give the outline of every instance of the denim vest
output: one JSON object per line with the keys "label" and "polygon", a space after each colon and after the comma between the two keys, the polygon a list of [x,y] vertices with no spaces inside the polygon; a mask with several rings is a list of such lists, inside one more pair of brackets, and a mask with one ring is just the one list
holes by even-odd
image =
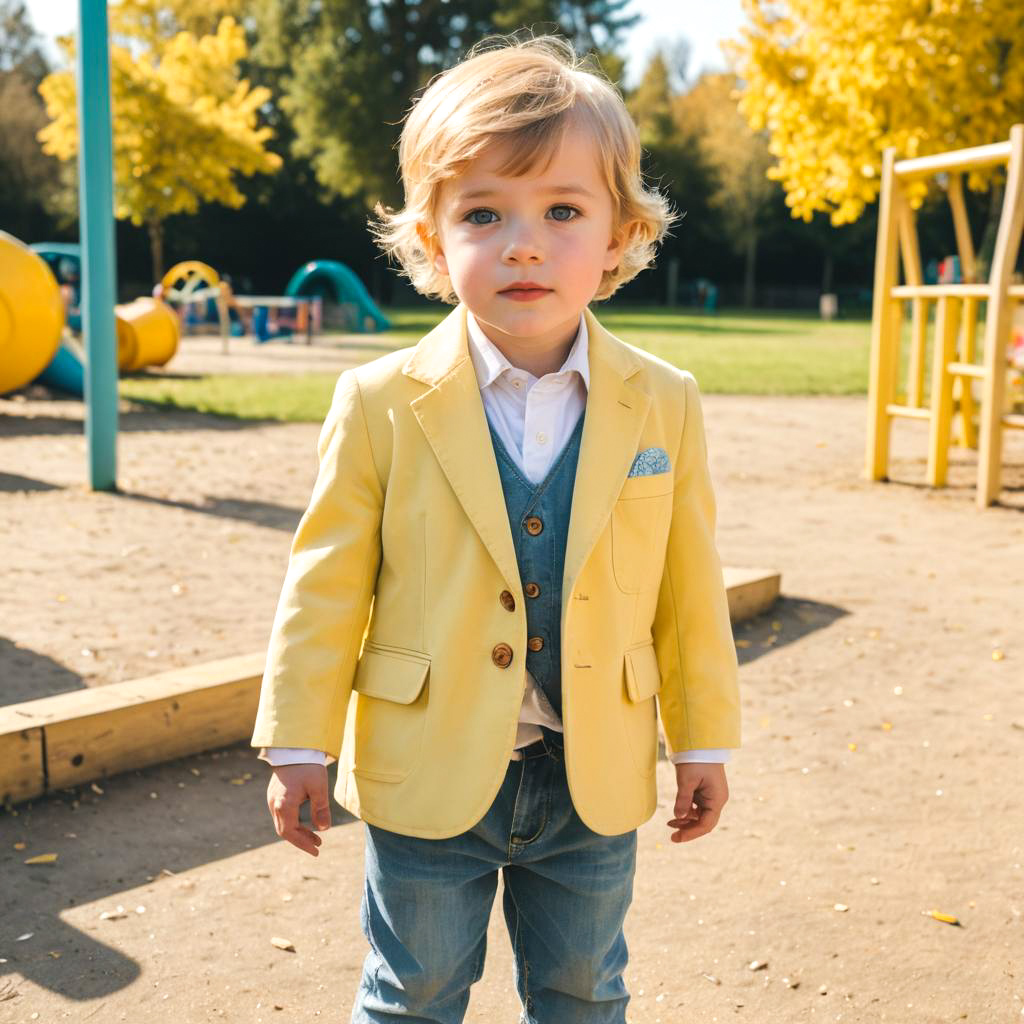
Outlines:
{"label": "denim vest", "polygon": [[572,500],[585,412],[580,417],[569,439],[542,482],[533,485],[523,474],[509,454],[493,426],[489,425],[508,514],[523,589],[527,622],[528,648],[526,654],[526,667],[543,691],[557,714],[561,717],[561,621],[562,581]]}

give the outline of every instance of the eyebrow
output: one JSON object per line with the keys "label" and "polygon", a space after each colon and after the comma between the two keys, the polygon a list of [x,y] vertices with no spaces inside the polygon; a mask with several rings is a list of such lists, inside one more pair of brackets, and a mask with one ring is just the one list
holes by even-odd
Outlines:
{"label": "eyebrow", "polygon": [[[580,185],[571,184],[553,186],[545,190],[550,194],[578,194],[591,198],[595,198],[592,192]],[[458,194],[456,201],[461,202],[472,199],[483,198],[498,194],[498,190],[490,189],[477,189]]]}

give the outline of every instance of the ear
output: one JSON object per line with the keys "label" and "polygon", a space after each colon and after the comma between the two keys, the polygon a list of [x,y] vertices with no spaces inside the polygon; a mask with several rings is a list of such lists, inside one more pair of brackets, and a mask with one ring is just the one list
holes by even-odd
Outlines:
{"label": "ear", "polygon": [[438,236],[429,233],[426,225],[422,222],[417,222],[416,230],[426,253],[436,271],[444,275],[448,276],[448,268],[446,259],[440,245]]}
{"label": "ear", "polygon": [[629,238],[632,230],[632,221],[630,224],[622,225],[613,235],[606,250],[602,268],[606,271],[613,271],[620,263],[627,239]]}

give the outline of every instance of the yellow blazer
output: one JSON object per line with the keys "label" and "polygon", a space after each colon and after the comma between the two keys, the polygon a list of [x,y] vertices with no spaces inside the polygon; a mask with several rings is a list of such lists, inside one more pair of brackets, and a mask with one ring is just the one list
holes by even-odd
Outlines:
{"label": "yellow blazer", "polygon": [[[340,760],[334,796],[346,809],[376,826],[411,836],[442,839],[469,829],[484,815],[502,783],[513,748],[524,689],[527,634],[525,602],[503,495],[476,375],[467,349],[466,308],[461,304],[417,344],[341,374],[319,441],[319,471],[308,508],[297,529],[272,633],[251,745],[320,748]],[[591,377],[567,541],[562,602],[562,683],[566,765],[571,798],[580,817],[593,831],[611,836],[635,828],[651,816],[656,808],[656,704],[673,750],[740,746],[737,664],[721,568],[714,540],[715,513],[699,394],[694,377],[611,336],[586,309]],[[636,452],[652,446],[662,447],[672,460],[669,473],[628,477]],[[494,649],[503,643],[513,650],[509,665]]]}

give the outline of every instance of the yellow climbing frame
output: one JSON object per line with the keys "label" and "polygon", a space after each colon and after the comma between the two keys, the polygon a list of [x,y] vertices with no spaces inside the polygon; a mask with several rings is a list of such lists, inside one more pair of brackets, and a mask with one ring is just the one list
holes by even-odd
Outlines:
{"label": "yellow climbing frame", "polygon": [[[1024,428],[1024,416],[1005,411],[1007,351],[1014,305],[1024,300],[1024,284],[1013,284],[1013,272],[1024,226],[1024,124],[1016,124],[1006,142],[898,161],[893,148],[884,152],[874,282],[866,462],[866,477],[875,480],[888,479],[890,428],[895,416],[929,422],[928,484],[945,486],[954,413],[961,414],[960,443],[978,450],[976,503],[983,508],[999,499],[1003,428]],[[947,187],[964,283],[924,285],[915,213],[907,199],[905,184],[942,173],[949,177]],[[977,265],[963,198],[963,172],[1000,165],[1007,166],[1005,192],[988,283],[977,282]],[[911,311],[909,355],[904,395],[898,395],[904,313],[907,302]],[[924,383],[928,328],[932,305],[935,309],[930,394],[925,405]],[[977,349],[977,326],[983,315],[984,327],[981,354]],[[980,401],[971,387],[979,380]],[[904,284],[899,282],[901,262]]]}

